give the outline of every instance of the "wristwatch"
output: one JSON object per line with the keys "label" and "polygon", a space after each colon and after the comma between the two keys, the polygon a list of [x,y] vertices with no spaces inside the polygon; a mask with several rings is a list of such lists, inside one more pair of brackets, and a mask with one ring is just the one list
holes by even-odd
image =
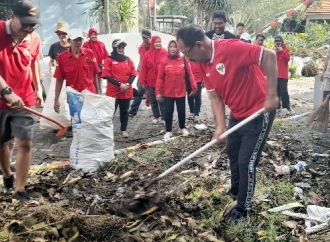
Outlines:
{"label": "wristwatch", "polygon": [[8,86],[8,87],[5,88],[1,90],[1,96],[3,96],[7,95],[12,94],[12,88]]}

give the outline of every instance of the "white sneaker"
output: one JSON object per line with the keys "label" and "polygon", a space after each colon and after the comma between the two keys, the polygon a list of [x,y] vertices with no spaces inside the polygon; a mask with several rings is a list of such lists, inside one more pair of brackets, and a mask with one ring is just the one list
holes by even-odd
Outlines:
{"label": "white sneaker", "polygon": [[145,110],[150,110],[151,108],[151,106],[147,107],[149,106],[145,106],[140,109]]}
{"label": "white sneaker", "polygon": [[153,125],[157,124],[159,121],[159,119],[153,119],[152,122]]}
{"label": "white sneaker", "polygon": [[165,136],[164,134],[164,139],[166,140],[171,138],[172,136],[172,132],[166,132]]}
{"label": "white sneaker", "polygon": [[188,136],[189,135],[189,131],[188,133],[187,129],[183,128],[185,129],[181,129],[181,131],[183,135],[184,136]]}
{"label": "white sneaker", "polygon": [[199,116],[195,115],[193,119],[195,121],[193,122],[198,122],[199,120]]}
{"label": "white sneaker", "polygon": [[287,109],[287,115],[293,115],[295,113],[293,109],[289,108],[291,109]]}
{"label": "white sneaker", "polygon": [[122,137],[124,138],[128,138],[129,136],[128,132],[126,131],[122,131]]}
{"label": "white sneaker", "polygon": [[194,120],[194,114],[192,113],[190,113],[188,117],[189,120]]}

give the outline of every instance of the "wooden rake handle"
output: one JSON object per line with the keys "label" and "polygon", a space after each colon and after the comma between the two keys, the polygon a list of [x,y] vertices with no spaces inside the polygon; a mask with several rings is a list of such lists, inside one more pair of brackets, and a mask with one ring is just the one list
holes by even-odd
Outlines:
{"label": "wooden rake handle", "polygon": [[[217,143],[217,139],[213,139],[202,147],[197,150],[176,164],[174,165],[154,179],[149,183],[144,187],[146,188],[163,178],[184,164],[191,159],[195,157]],[[263,108],[261,109],[239,123],[233,127],[222,134],[219,138],[220,139],[226,138],[227,136],[240,128],[249,122],[253,120],[259,116],[259,115],[265,111],[265,109]]]}

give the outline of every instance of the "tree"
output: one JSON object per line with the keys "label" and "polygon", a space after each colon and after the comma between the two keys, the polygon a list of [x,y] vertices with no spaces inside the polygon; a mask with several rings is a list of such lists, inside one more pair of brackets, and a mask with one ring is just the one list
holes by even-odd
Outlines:
{"label": "tree", "polygon": [[104,17],[105,15],[104,21],[105,33],[110,33],[111,31],[110,23],[111,25],[110,18],[110,10],[109,1],[104,1]]}
{"label": "tree", "polygon": [[[134,0],[94,0],[92,6],[88,12],[87,12],[91,21],[101,23],[105,23],[104,27],[107,33],[111,32],[110,31],[110,16],[112,16],[114,23],[117,23],[119,27],[119,32],[126,31],[128,27],[135,26],[138,19],[136,18],[135,11],[138,11],[138,6],[136,5]],[[77,4],[81,4],[90,3],[83,0],[79,0],[81,1]]]}
{"label": "tree", "polygon": [[224,10],[228,9],[228,4],[229,0],[165,0],[164,4],[160,10],[160,14],[167,15],[186,15],[188,22],[192,22],[204,28],[206,28],[210,20],[212,15],[215,10]]}
{"label": "tree", "polygon": [[246,31],[251,33],[256,32],[262,30],[264,26],[268,25],[278,17],[283,14],[287,11],[297,6],[301,3],[301,0],[231,0],[228,11],[230,17],[230,21],[233,26],[236,26],[237,23],[244,23]]}
{"label": "tree", "polygon": [[135,2],[134,0],[112,0],[110,3],[110,10],[114,17],[115,22],[117,22],[119,26],[119,32],[126,31],[128,27],[132,27],[136,25],[138,20],[135,14],[136,11],[138,11],[138,7]]}

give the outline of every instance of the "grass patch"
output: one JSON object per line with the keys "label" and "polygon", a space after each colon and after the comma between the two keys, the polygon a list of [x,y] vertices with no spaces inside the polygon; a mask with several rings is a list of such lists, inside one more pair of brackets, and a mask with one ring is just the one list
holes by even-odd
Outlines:
{"label": "grass patch", "polygon": [[294,202],[293,194],[293,190],[294,186],[292,183],[285,181],[276,180],[267,178],[264,174],[259,172],[257,176],[257,182],[255,190],[255,198],[259,195],[269,195],[271,200],[275,201],[278,205],[283,205],[287,203]]}
{"label": "grass patch", "polygon": [[293,123],[289,123],[277,118],[276,118],[273,123],[272,127],[271,132],[275,132],[278,133],[276,132],[292,131],[296,129],[297,125]]}

